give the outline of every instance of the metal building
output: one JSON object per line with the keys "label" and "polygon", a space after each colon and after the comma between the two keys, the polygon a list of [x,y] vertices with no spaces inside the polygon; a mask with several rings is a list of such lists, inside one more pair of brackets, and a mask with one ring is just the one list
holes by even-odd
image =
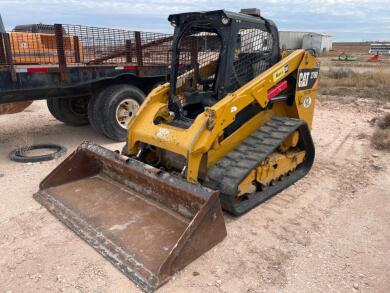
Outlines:
{"label": "metal building", "polygon": [[302,48],[309,49],[315,49],[317,53],[325,52],[332,49],[332,38],[330,35],[318,33],[311,32],[291,31],[279,31],[280,45],[283,50],[290,50]]}
{"label": "metal building", "polygon": [[281,49],[285,50],[289,50],[302,48],[303,40],[303,36],[309,32],[289,31],[279,31],[280,45]]}
{"label": "metal building", "polygon": [[331,36],[325,34],[313,33],[309,33],[305,35],[304,34],[302,48],[307,49],[313,49],[315,50],[317,54],[330,51],[332,48],[332,41]]}

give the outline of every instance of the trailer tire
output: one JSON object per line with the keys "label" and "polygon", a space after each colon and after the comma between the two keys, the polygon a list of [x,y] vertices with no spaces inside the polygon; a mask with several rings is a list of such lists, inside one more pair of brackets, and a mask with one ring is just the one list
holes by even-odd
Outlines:
{"label": "trailer tire", "polygon": [[75,126],[81,126],[89,124],[88,115],[88,104],[89,96],[84,97],[55,98],[49,99],[47,101],[47,105],[50,112],[56,119],[68,125]]}
{"label": "trailer tire", "polygon": [[48,109],[51,114],[55,119],[60,121],[63,122],[63,118],[61,117],[59,112],[55,106],[54,98],[50,98],[52,99],[47,99],[47,105]]}
{"label": "trailer tire", "polygon": [[130,119],[138,110],[145,98],[145,93],[135,86],[124,84],[119,84],[108,87],[101,92],[96,102],[96,110],[101,113],[98,120],[98,128],[102,129],[105,135],[113,140],[122,142],[127,140],[128,131],[127,129],[127,125]]}
{"label": "trailer tire", "polygon": [[103,99],[100,98],[102,91],[101,91],[91,97],[89,101],[88,108],[88,116],[89,122],[93,129],[97,132],[103,135],[105,135],[103,129],[103,119],[101,118],[103,109],[100,105],[102,103]]}

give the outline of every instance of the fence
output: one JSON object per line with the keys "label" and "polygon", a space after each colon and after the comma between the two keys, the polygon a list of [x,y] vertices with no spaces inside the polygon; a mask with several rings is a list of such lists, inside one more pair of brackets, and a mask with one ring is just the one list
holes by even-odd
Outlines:
{"label": "fence", "polygon": [[5,65],[36,64],[57,64],[64,69],[67,65],[74,64],[95,65],[132,63],[139,66],[152,65],[169,64],[170,58],[170,51],[172,40],[172,36],[167,34],[92,27],[73,25],[68,25],[56,24],[54,25],[40,25],[22,26],[9,33],[2,33],[0,36],[0,64]]}

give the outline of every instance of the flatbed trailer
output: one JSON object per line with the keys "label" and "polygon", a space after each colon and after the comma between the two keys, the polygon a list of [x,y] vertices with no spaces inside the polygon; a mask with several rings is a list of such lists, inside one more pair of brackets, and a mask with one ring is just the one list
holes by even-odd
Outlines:
{"label": "flatbed trailer", "polygon": [[117,141],[125,141],[127,133],[126,128],[131,116],[137,111],[145,96],[157,85],[166,81],[167,77],[172,36],[166,34],[61,24],[47,25],[18,25],[12,32],[0,33],[0,114],[7,114],[21,111],[34,100],[46,99],[50,111],[55,118],[67,124],[76,126],[90,123],[95,130]]}

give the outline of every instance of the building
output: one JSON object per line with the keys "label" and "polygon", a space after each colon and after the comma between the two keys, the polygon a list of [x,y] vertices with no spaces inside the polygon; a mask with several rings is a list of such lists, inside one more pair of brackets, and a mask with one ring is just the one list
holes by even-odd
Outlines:
{"label": "building", "polygon": [[325,34],[313,33],[309,33],[305,35],[304,34],[302,48],[307,49],[313,49],[315,50],[317,54],[330,51],[332,48],[332,41],[331,36]]}
{"label": "building", "polygon": [[318,53],[330,51],[332,48],[332,38],[330,35],[318,33],[311,32],[289,31],[279,31],[280,44],[281,50],[292,50],[301,48],[308,49],[314,49]]}
{"label": "building", "polygon": [[295,49],[302,48],[303,40],[303,36],[309,32],[289,31],[279,31],[280,46],[282,50],[291,50]]}

